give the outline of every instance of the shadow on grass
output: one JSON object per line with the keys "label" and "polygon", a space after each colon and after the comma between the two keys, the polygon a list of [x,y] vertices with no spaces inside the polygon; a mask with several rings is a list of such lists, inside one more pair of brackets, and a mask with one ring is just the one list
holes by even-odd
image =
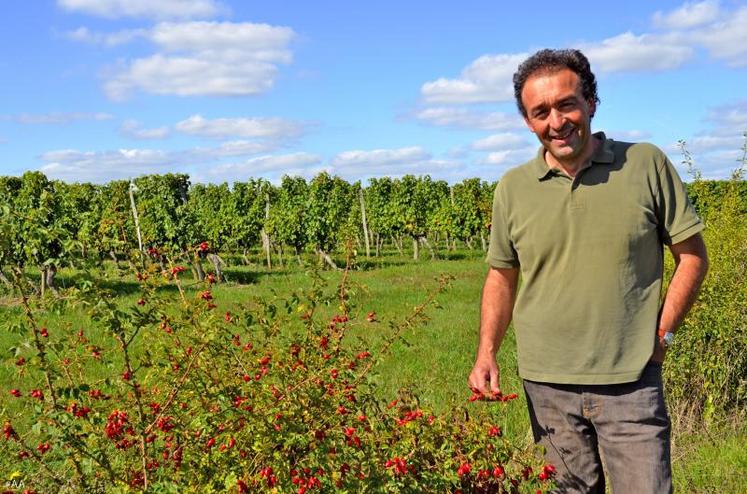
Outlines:
{"label": "shadow on grass", "polygon": [[306,267],[301,267],[294,265],[291,269],[286,266],[274,268],[271,270],[251,271],[244,268],[227,268],[223,270],[224,275],[228,283],[235,283],[239,285],[250,285],[255,284],[264,279],[271,279],[280,276],[286,276],[299,273],[303,273],[309,269]]}
{"label": "shadow on grass", "polygon": [[223,270],[223,273],[227,281],[242,285],[255,284],[263,277],[259,272],[228,268]]}
{"label": "shadow on grass", "polygon": [[[389,267],[403,266],[411,263],[400,259],[389,259],[372,257],[368,258],[363,257],[355,259],[354,268],[355,270],[364,271],[369,271]],[[344,266],[344,260],[342,265]]]}

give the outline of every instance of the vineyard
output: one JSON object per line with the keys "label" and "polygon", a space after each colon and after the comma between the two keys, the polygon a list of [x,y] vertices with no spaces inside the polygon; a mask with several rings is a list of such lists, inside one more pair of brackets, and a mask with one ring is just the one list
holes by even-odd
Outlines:
{"label": "vineyard", "polygon": [[[260,179],[230,186],[191,184],[187,175],[148,176],[101,185],[52,182],[39,172],[29,172],[20,177],[0,177],[0,274],[3,282],[0,420],[3,424],[1,475],[9,492],[452,492],[457,493],[550,492],[553,470],[531,445],[510,334],[500,356],[505,392],[495,396],[469,395],[464,385],[474,351],[480,285],[486,268],[482,260],[489,232],[493,185],[474,178],[452,185],[425,176],[372,179],[366,187],[323,173],[310,180],[285,176],[278,187]],[[704,222],[712,270],[665,366],[668,398],[675,423],[675,465],[680,489],[690,492],[733,491],[740,483],[734,472],[744,471],[744,404],[747,392],[747,184],[738,176],[729,181],[694,180],[687,188]],[[703,445],[727,452],[719,468],[701,473],[711,459]]]}
{"label": "vineyard", "polygon": [[[385,243],[395,246],[400,253],[411,248],[415,259],[419,258],[422,245],[434,259],[440,250],[454,250],[457,242],[485,249],[494,184],[471,178],[451,187],[445,181],[432,181],[429,176],[372,179],[368,188],[322,173],[307,183],[303,178],[285,176],[278,188],[263,179],[229,185],[191,185],[187,175],[144,176],[131,182],[117,181],[101,186],[50,181],[40,172],[29,172],[20,177],[0,178],[0,203],[3,207],[4,238],[25,240],[4,243],[0,256],[0,266],[34,266],[43,272],[38,290],[55,289],[55,276],[58,268],[82,259],[125,261],[133,249],[187,263],[201,280],[204,275],[203,262],[210,261],[220,280],[223,261],[218,253],[237,253],[248,263],[247,252],[254,248],[263,248],[267,265],[300,262],[303,252],[313,252],[334,268],[339,268],[330,254],[351,240],[357,252],[370,256],[379,255]],[[4,273],[1,278],[8,285],[8,276]]]}

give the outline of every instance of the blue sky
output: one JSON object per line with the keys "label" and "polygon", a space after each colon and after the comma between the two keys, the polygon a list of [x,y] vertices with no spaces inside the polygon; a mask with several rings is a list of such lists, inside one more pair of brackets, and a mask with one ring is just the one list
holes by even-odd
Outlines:
{"label": "blue sky", "polygon": [[747,1],[638,2],[617,3],[614,12],[599,2],[502,2],[465,0],[461,2],[396,2],[172,0],[41,0],[5,2],[0,27],[0,92],[0,174],[13,175],[39,169],[52,178],[100,183],[149,173],[186,172],[197,182],[231,182],[260,176],[276,182],[284,173],[310,177],[325,169],[350,181],[384,175],[425,174],[454,183],[471,176],[494,180],[535,153],[538,143],[519,117],[512,99],[511,76],[520,60],[540,48],[578,47],[586,53],[598,78],[601,102],[592,126],[619,140],[645,140],[660,145],[677,165],[682,160],[675,143],[684,138],[706,178],[725,178],[737,166],[747,121]]}

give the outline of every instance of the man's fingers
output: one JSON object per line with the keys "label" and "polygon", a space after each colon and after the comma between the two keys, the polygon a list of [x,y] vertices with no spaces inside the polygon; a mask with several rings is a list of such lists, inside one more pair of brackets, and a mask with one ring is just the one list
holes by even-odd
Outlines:
{"label": "man's fingers", "polygon": [[483,372],[475,368],[470,375],[468,381],[468,385],[470,389],[473,393],[478,393],[483,392],[484,388],[486,388],[486,382],[489,377],[489,373]]}
{"label": "man's fingers", "polygon": [[500,387],[499,376],[499,371],[497,367],[495,367],[490,370],[490,390],[494,395],[500,392],[499,385]]}
{"label": "man's fingers", "polygon": [[476,365],[469,377],[468,382],[471,391],[479,393],[488,394],[492,392],[497,392],[499,384],[499,372],[497,366],[493,365],[483,366]]}

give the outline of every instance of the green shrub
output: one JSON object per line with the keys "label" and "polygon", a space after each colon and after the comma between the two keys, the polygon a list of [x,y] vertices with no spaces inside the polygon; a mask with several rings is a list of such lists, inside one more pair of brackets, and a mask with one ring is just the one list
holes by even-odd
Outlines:
{"label": "green shrub", "polygon": [[707,423],[743,413],[747,396],[747,214],[745,206],[745,183],[742,179],[742,168],[738,168],[731,180],[716,184],[702,180],[697,174],[688,189],[700,205],[699,213],[706,226],[703,233],[709,254],[710,269],[701,289],[698,300],[681,327],[674,345],[667,357],[665,372],[669,401],[677,412],[694,419],[705,419]]}

